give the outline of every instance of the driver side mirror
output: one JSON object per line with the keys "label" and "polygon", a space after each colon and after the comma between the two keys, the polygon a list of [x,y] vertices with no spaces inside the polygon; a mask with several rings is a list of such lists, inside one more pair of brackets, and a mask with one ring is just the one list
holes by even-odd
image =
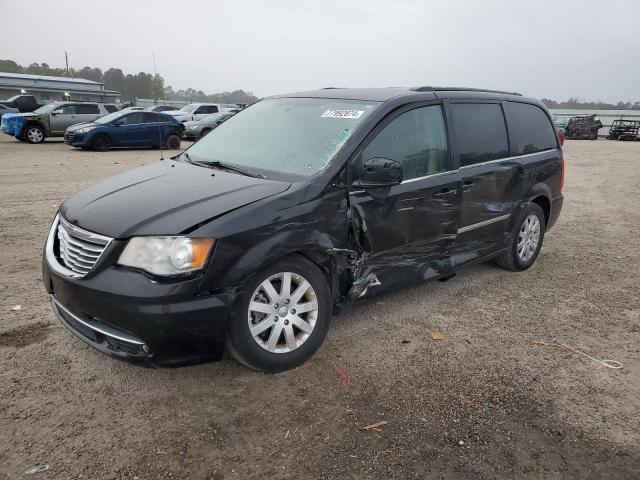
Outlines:
{"label": "driver side mirror", "polygon": [[51,114],[52,116],[56,116],[62,112],[60,111],[52,111]]}
{"label": "driver side mirror", "polygon": [[123,123],[123,121],[121,120],[117,120],[113,122],[112,125],[118,127],[122,125]]}
{"label": "driver side mirror", "polygon": [[401,163],[395,160],[377,157],[366,160],[362,166],[362,171],[359,178],[353,182],[353,186],[363,188],[380,188],[389,187],[401,184],[403,177],[403,167]]}

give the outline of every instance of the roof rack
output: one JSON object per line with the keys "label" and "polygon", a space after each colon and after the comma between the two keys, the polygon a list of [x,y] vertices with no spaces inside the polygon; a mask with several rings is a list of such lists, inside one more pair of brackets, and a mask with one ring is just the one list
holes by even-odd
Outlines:
{"label": "roof rack", "polygon": [[474,88],[460,87],[441,87],[423,86],[418,87],[414,87],[409,90],[414,91],[422,92],[453,91],[464,91],[475,92],[494,93],[511,95],[522,96],[522,94],[517,92],[513,92],[497,90],[487,89]]}

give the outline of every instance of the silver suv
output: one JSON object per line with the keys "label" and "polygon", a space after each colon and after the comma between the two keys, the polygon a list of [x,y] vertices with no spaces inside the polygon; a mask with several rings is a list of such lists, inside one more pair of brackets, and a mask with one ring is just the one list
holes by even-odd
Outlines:
{"label": "silver suv", "polygon": [[33,112],[13,115],[6,121],[2,120],[2,131],[19,139],[31,143],[42,143],[47,136],[62,137],[68,127],[79,123],[90,122],[109,113],[116,111],[117,106],[95,102],[80,102],[66,101],[64,102],[55,102],[44,105]]}

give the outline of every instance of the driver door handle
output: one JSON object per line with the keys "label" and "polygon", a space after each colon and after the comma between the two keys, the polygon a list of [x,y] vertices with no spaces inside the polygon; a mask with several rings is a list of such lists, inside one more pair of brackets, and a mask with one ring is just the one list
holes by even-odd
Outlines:
{"label": "driver door handle", "polygon": [[439,192],[437,192],[431,195],[435,198],[440,198],[452,195],[454,195],[457,193],[457,189],[452,189],[444,188]]}

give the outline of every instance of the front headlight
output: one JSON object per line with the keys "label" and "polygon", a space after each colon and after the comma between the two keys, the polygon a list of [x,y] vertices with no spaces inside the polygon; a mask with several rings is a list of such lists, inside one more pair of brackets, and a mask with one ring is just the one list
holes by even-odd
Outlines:
{"label": "front headlight", "polygon": [[135,237],[131,238],[118,260],[118,264],[141,269],[156,275],[174,275],[202,269],[215,242],[215,238],[197,238],[167,236],[163,237]]}
{"label": "front headlight", "polygon": [[84,127],[80,129],[76,130],[76,133],[86,133],[98,127],[94,126],[87,126],[89,127]]}
{"label": "front headlight", "polygon": [[189,125],[185,128],[189,130],[197,129],[199,127],[196,125]]}

